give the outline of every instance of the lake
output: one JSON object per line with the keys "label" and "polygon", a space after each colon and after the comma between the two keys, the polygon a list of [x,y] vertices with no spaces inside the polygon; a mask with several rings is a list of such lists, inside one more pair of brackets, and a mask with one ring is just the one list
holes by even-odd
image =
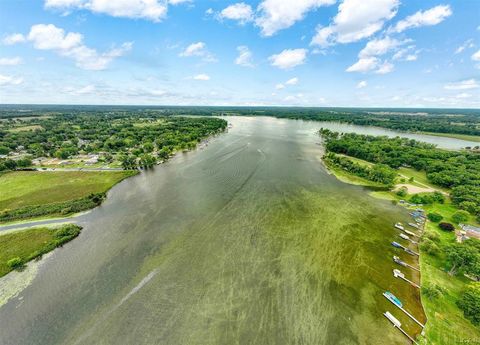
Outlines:
{"label": "lake", "polygon": [[[400,238],[392,225],[398,221],[406,222],[410,219],[406,210],[389,202],[372,198],[364,188],[342,183],[326,172],[320,161],[323,151],[317,131],[326,124],[261,117],[226,117],[234,128],[211,140],[206,148],[178,155],[167,163],[124,181],[112,189],[104,205],[76,219],[85,228],[78,238],[44,258],[34,270],[9,273],[3,281],[28,279],[17,295],[0,307],[0,344],[329,344],[409,344],[406,338],[381,315],[388,310],[399,319],[409,334],[417,334],[421,330],[381,295],[385,291],[392,291],[402,301],[406,309],[420,320],[425,321],[417,290],[392,274],[394,253],[413,264],[412,257],[397,252],[389,243]],[[455,146],[462,140],[422,136]],[[418,281],[419,277],[402,267],[408,278]]]}

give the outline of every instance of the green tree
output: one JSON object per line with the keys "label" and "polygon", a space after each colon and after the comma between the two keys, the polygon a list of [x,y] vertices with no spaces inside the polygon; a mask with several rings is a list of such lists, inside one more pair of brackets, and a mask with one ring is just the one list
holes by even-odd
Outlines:
{"label": "green tree", "polygon": [[480,325],[480,283],[471,283],[467,288],[457,302],[458,306],[462,309],[465,317],[470,320],[474,325]]}
{"label": "green tree", "polygon": [[468,212],[463,210],[462,210],[455,212],[452,216],[452,221],[457,224],[468,221],[469,217],[470,216]]}
{"label": "green tree", "polygon": [[439,222],[443,219],[443,216],[437,213],[433,212],[429,213],[428,212],[427,216],[430,221],[438,223]]}

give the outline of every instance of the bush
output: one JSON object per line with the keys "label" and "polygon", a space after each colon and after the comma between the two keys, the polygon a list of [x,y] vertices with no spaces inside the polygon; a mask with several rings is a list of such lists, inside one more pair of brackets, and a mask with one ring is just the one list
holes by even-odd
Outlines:
{"label": "bush", "polygon": [[452,216],[452,221],[457,224],[468,221],[469,217],[470,216],[468,212],[463,210],[462,210],[455,212]]}
{"label": "bush", "polygon": [[437,255],[439,251],[439,247],[431,240],[427,238],[425,238],[420,245],[421,250],[425,252],[430,255],[435,256]]}
{"label": "bush", "polygon": [[433,212],[430,213],[429,212],[427,216],[429,220],[436,223],[441,221],[443,218],[443,216],[437,213]]}
{"label": "bush", "polygon": [[20,268],[24,266],[24,263],[22,259],[18,257],[16,257],[7,261],[7,267],[8,265],[11,269],[15,269]]}
{"label": "bush", "polygon": [[431,300],[435,299],[439,297],[444,294],[444,289],[435,284],[430,284],[421,287],[421,293],[427,298]]}
{"label": "bush", "polygon": [[452,224],[444,222],[443,222],[439,224],[439,228],[445,231],[454,231],[455,229],[455,228]]}
{"label": "bush", "polygon": [[474,325],[480,325],[480,283],[473,283],[470,284],[457,302],[457,304],[463,311],[465,317],[471,321]]}
{"label": "bush", "polygon": [[437,232],[429,231],[425,233],[424,237],[434,242],[438,242],[437,243],[440,241],[440,237],[438,233]]}
{"label": "bush", "polygon": [[401,197],[405,197],[408,193],[408,189],[405,187],[401,187],[396,193],[397,196]]}

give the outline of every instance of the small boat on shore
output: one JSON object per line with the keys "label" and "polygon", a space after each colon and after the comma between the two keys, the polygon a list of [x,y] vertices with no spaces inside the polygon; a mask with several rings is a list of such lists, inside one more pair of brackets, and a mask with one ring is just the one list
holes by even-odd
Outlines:
{"label": "small boat on shore", "polygon": [[419,254],[413,251],[408,248],[404,248],[405,252],[406,252],[411,255],[416,255],[418,256]]}
{"label": "small boat on shore", "polygon": [[407,234],[411,236],[418,236],[416,234],[410,231],[404,229],[403,231]]}
{"label": "small boat on shore", "polygon": [[405,230],[402,224],[403,223],[397,223],[394,225],[395,227],[396,228],[403,231]]}
{"label": "small boat on shore", "polygon": [[417,224],[413,223],[408,223],[408,225],[417,229],[419,229],[419,226]]}
{"label": "small boat on shore", "polygon": [[393,274],[395,278],[399,277],[403,279],[404,277],[405,279],[405,275],[400,271],[401,270],[395,269],[393,270]]}
{"label": "small boat on shore", "polygon": [[406,235],[402,233],[401,232],[399,236],[403,239],[408,240],[410,240],[409,236]]}
{"label": "small boat on shore", "polygon": [[406,248],[397,242],[394,241],[391,243],[394,247],[403,249]]}
{"label": "small boat on shore", "polygon": [[383,293],[383,295],[390,301],[399,307],[402,308],[403,306],[402,302],[394,295],[390,292],[388,291]]}

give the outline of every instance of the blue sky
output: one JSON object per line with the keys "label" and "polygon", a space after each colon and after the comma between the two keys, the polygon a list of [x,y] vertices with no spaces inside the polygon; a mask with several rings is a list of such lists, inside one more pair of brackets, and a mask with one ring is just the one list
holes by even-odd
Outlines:
{"label": "blue sky", "polygon": [[256,1],[142,0],[1,0],[0,8],[0,103],[121,104],[177,105],[272,105],[414,107],[459,107],[480,108],[480,0],[270,0]]}

